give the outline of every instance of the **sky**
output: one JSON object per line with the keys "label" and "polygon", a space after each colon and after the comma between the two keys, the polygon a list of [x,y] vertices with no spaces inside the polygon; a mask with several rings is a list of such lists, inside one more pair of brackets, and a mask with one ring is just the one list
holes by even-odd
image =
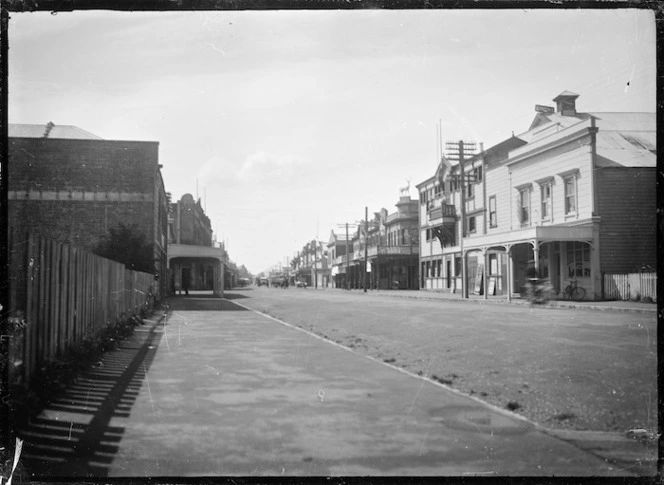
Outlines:
{"label": "sky", "polygon": [[166,190],[177,200],[187,192],[201,199],[218,241],[225,241],[231,260],[255,274],[286,262],[307,242],[317,238],[327,243],[331,231],[345,233],[344,223],[356,223],[384,207],[393,213],[401,189],[409,185],[412,198],[417,198],[416,185],[434,174],[438,163],[438,139],[482,142],[486,148],[527,129],[535,115],[535,104],[554,106],[552,99],[565,90],[579,94],[577,110],[599,112],[656,112],[656,44],[654,13],[645,9],[562,10],[429,10],[122,12],[100,11],[12,13],[9,26],[9,123],[74,125],[106,139],[157,141]]}

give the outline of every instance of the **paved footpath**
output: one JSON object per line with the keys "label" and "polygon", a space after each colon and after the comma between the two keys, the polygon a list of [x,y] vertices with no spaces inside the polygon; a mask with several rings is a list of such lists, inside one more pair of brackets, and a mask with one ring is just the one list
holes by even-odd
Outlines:
{"label": "paved footpath", "polygon": [[[391,366],[360,355],[331,342],[228,301],[192,297],[180,299],[165,319],[138,331],[131,347],[136,357],[124,356],[122,389],[108,385],[108,397],[99,398],[100,408],[90,417],[76,417],[74,408],[53,406],[40,415],[40,424],[60,429],[60,444],[65,443],[67,431],[82,443],[72,457],[50,467],[51,476],[268,476],[465,476],[627,476],[631,473],[548,433],[520,417]],[[107,420],[98,414],[108,412]]]}

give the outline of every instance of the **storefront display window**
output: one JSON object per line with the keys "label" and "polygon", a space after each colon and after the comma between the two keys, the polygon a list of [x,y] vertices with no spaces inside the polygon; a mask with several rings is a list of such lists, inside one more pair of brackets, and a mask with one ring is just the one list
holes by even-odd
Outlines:
{"label": "storefront display window", "polygon": [[569,242],[567,245],[567,255],[568,277],[572,278],[585,277],[591,277],[590,252],[590,247],[587,243],[579,242]]}

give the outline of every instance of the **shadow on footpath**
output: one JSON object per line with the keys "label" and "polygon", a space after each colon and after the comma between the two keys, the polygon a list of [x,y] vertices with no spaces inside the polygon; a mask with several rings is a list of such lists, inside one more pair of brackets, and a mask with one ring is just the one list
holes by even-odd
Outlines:
{"label": "shadow on footpath", "polygon": [[24,441],[21,463],[31,478],[60,477],[107,477],[125,428],[109,426],[113,417],[128,417],[152,362],[161,338],[160,323],[153,323],[137,327],[133,335],[118,343],[117,349],[104,354],[100,362],[94,367],[78,375],[74,383],[44,408],[37,418],[33,418],[18,434]]}
{"label": "shadow on footpath", "polygon": [[170,311],[247,311],[247,310],[227,300],[226,298],[242,298],[242,296],[230,296],[234,294],[226,294],[224,300],[218,297],[214,298],[193,296],[185,296],[174,298],[169,298],[168,303]]}

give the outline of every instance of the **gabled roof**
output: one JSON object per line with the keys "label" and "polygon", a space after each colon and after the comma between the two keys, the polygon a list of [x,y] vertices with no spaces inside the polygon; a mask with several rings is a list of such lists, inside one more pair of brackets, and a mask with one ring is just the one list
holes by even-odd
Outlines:
{"label": "gabled roof", "polygon": [[558,113],[538,113],[535,117],[528,130],[517,137],[524,139],[531,138],[531,135],[536,135],[538,130],[535,129],[551,123],[557,123],[561,128],[565,128],[588,118],[591,116],[586,113],[578,113],[574,116],[564,116]]}
{"label": "gabled roof", "polygon": [[20,138],[40,138],[63,139],[90,139],[101,140],[104,139],[75,126],[69,125],[57,125],[50,123],[44,124],[19,124],[9,123],[8,132],[9,137]]}
{"label": "gabled roof", "polygon": [[656,113],[612,112],[605,113],[597,112],[578,113],[574,116],[564,116],[557,113],[539,113],[528,131],[517,136],[530,143],[554,134],[564,129],[593,118],[598,129],[596,137],[597,144],[598,166],[649,167],[656,166]]}

